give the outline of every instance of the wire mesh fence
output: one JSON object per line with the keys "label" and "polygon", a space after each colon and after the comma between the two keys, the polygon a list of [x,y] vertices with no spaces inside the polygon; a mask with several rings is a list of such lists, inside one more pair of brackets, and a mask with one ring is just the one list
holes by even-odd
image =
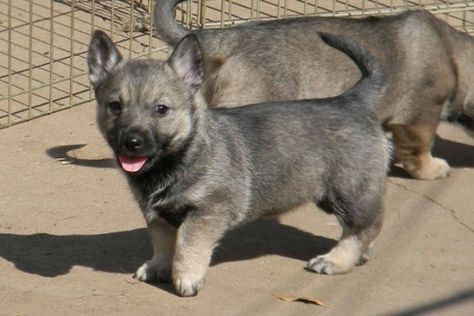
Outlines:
{"label": "wire mesh fence", "polygon": [[[86,57],[91,31],[97,28],[107,31],[120,48],[123,55],[132,58],[148,57],[163,58],[169,53],[166,45],[153,36],[153,26],[150,17],[154,0],[0,0],[0,129],[15,124],[90,101],[94,98],[88,82]],[[332,16],[356,16],[382,14],[387,14],[420,7],[427,9],[460,30],[474,34],[474,1],[456,0],[418,0],[414,1],[402,0],[187,0],[177,9],[176,18],[184,24],[193,28],[225,27],[251,20],[260,20],[307,15]]]}

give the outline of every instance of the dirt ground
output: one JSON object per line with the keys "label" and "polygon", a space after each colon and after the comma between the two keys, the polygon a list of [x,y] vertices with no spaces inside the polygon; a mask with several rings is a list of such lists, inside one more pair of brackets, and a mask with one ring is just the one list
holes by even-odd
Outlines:
{"label": "dirt ground", "polygon": [[[474,315],[474,139],[458,127],[442,123],[434,152],[454,166],[450,179],[434,181],[418,181],[405,178],[399,170],[392,171],[386,196],[386,218],[383,231],[377,240],[375,257],[367,264],[341,276],[324,276],[304,271],[305,261],[335,245],[340,229],[335,219],[309,205],[275,220],[260,220],[229,233],[216,252],[204,287],[196,298],[181,298],[175,295],[170,285],[140,283],[132,278],[135,269],[150,256],[151,251],[141,214],[129,191],[125,180],[117,169],[95,125],[95,105],[91,103],[0,131],[0,315],[136,315],[404,315]],[[324,307],[276,300],[272,295],[280,293],[317,298],[325,303]]]}

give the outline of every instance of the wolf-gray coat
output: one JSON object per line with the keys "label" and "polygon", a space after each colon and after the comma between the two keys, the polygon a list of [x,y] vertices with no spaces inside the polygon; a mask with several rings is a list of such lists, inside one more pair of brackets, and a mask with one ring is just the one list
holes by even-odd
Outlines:
{"label": "wolf-gray coat", "polygon": [[465,33],[459,32],[426,11],[412,11],[392,16],[356,19],[342,18],[307,17],[258,22],[251,22],[223,29],[188,30],[176,22],[173,17],[174,7],[184,0],[156,0],[154,24],[159,35],[173,46],[188,33],[196,34],[203,49],[205,65],[207,69],[202,90],[210,107],[230,107],[265,101],[316,98],[338,95],[360,80],[360,73],[355,65],[343,54],[314,38],[316,32],[330,32],[352,38],[366,47],[379,61],[386,76],[386,88],[380,103],[372,105],[385,129],[393,133],[397,158],[412,177],[420,179],[430,179],[446,177],[449,172],[449,166],[444,160],[431,157],[431,150],[435,132],[443,110],[452,117],[463,117],[473,128],[474,108],[474,39]]}
{"label": "wolf-gray coat", "polygon": [[385,181],[390,152],[388,143],[375,115],[368,110],[378,99],[383,86],[382,71],[371,55],[353,42],[326,35],[326,41],[342,50],[357,62],[364,76],[356,86],[340,96],[328,99],[266,103],[228,109],[208,109],[199,91],[203,76],[202,53],[195,35],[186,36],[177,47],[168,61],[144,60],[124,61],[112,41],[102,31],[96,31],[91,42],[88,58],[91,82],[94,86],[98,104],[97,113],[99,127],[115,154],[130,183],[147,222],[154,250],[153,258],[137,270],[139,280],[172,279],[179,294],[185,296],[194,295],[202,285],[215,245],[228,229],[259,216],[283,212],[308,202],[318,203],[323,209],[337,216],[343,228],[343,234],[336,247],[326,254],[318,256],[308,262],[308,268],[316,272],[329,274],[344,273],[367,259],[370,248],[382,225]]}

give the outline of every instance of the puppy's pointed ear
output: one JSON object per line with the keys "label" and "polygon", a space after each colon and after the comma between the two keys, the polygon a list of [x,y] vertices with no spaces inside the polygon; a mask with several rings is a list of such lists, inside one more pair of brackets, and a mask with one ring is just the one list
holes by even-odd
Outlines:
{"label": "puppy's pointed ear", "polygon": [[89,75],[90,81],[94,87],[97,87],[123,59],[120,53],[113,42],[103,31],[96,30],[93,35],[90,44],[87,58],[89,70]]}
{"label": "puppy's pointed ear", "polygon": [[195,88],[199,87],[203,81],[203,64],[202,51],[195,34],[191,34],[184,37],[178,44],[167,62],[169,65],[181,79],[192,87]]}

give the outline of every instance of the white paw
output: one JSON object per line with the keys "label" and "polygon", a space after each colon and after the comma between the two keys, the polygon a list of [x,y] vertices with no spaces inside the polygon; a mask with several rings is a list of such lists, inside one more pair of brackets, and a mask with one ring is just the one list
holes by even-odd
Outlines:
{"label": "white paw", "polygon": [[329,253],[315,257],[308,262],[306,269],[319,273],[331,275],[336,274],[348,273],[353,267],[361,261],[362,255],[360,249],[360,242],[354,235],[340,240],[337,246],[332,249]]}
{"label": "white paw", "polygon": [[330,275],[337,274],[341,274],[350,271],[350,268],[341,266],[327,259],[323,256],[319,256],[310,260],[307,265],[307,269],[317,273]]}
{"label": "white paw", "polygon": [[438,158],[434,158],[433,160],[433,164],[435,167],[435,171],[433,174],[433,179],[439,179],[448,177],[450,170],[451,169],[449,165],[445,160]]}
{"label": "white paw", "polygon": [[145,282],[157,282],[155,281],[164,282],[171,282],[171,269],[163,267],[162,265],[158,265],[151,260],[146,262],[139,268],[137,270],[134,277],[140,281]]}
{"label": "white paw", "polygon": [[198,290],[199,290],[203,287],[204,283],[204,282],[203,278],[195,277],[191,275],[187,275],[185,276],[178,276],[173,278],[173,282],[177,293],[179,294],[177,295],[188,297],[197,295]]}
{"label": "white paw", "polygon": [[448,177],[451,169],[449,165],[445,160],[438,158],[432,158],[429,155],[429,161],[424,164],[421,169],[415,169],[414,165],[408,164],[404,165],[405,168],[410,174],[413,178],[423,180],[427,180],[442,179]]}

